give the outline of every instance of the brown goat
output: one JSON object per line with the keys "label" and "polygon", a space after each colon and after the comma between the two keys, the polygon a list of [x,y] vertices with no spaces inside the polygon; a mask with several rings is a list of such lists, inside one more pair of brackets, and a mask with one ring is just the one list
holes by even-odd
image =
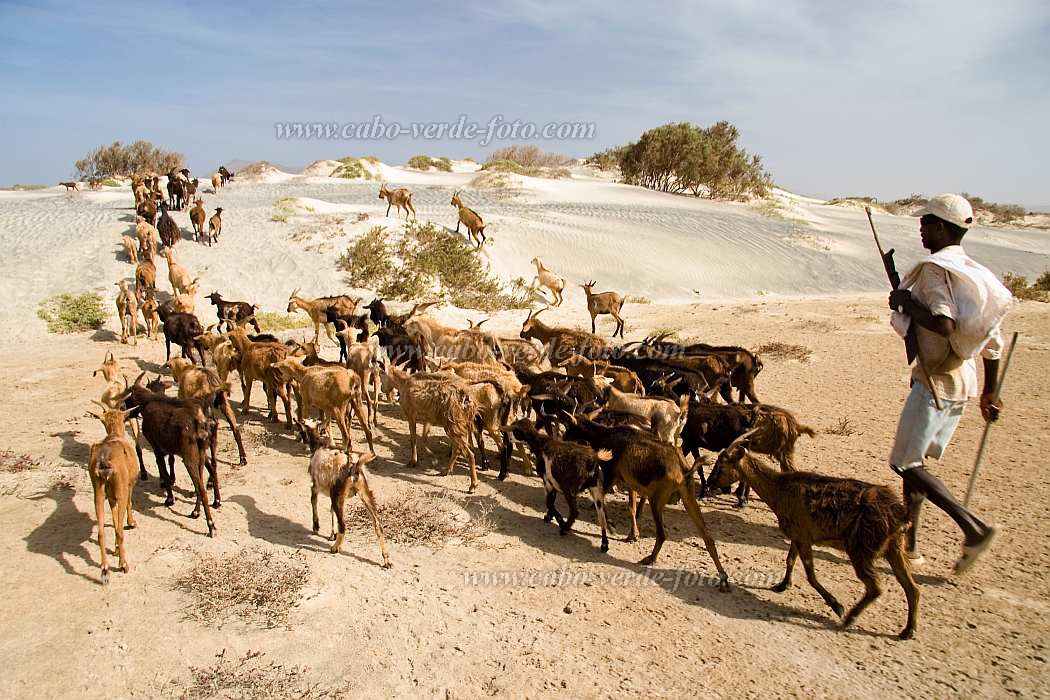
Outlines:
{"label": "brown goat", "polygon": [[392,206],[396,208],[396,216],[399,217],[402,209],[405,210],[406,221],[408,218],[408,212],[411,211],[413,220],[417,218],[415,209],[412,203],[412,192],[405,188],[401,188],[394,190],[389,189],[383,182],[379,194],[379,198],[388,200],[388,207],[385,216],[389,217],[389,212]]}
{"label": "brown goat", "polygon": [[594,334],[567,328],[548,326],[537,316],[549,307],[545,307],[530,313],[523,323],[520,333],[521,338],[529,340],[535,339],[540,341],[546,348],[548,359],[553,367],[563,367],[573,355],[581,355],[589,359],[598,359],[606,354],[608,346],[604,339]]}
{"label": "brown goat", "polygon": [[279,422],[276,404],[278,396],[282,399],[285,409],[288,428],[293,427],[290,399],[288,395],[286,382],[278,377],[272,367],[274,363],[286,358],[290,351],[288,347],[278,342],[254,342],[249,339],[245,330],[238,326],[231,330],[227,335],[240,357],[239,371],[241,378],[243,396],[241,415],[248,415],[251,393],[255,380],[262,381],[267,398],[268,410],[268,421]]}
{"label": "brown goat", "polygon": [[344,450],[349,450],[351,446],[348,413],[351,407],[361,423],[371,450],[375,450],[367,412],[362,403],[362,389],[357,375],[340,366],[306,366],[302,365],[303,357],[286,357],[272,365],[277,377],[286,382],[294,382],[301,398],[298,409],[299,421],[304,419],[304,408],[312,408],[320,411],[324,417],[324,425],[333,420],[341,432]]}
{"label": "brown goat", "polygon": [[456,229],[456,233],[459,233],[460,224],[466,225],[471,241],[477,244],[478,250],[482,247],[487,239],[484,231],[485,225],[480,215],[476,212],[463,204],[458,191],[453,194],[450,205],[458,208],[458,217]]}
{"label": "brown goat", "polygon": [[209,219],[207,238],[209,245],[212,243],[217,243],[222,230],[222,223],[221,216],[223,212],[222,206],[215,209],[214,213]]}
{"label": "brown goat", "polygon": [[132,504],[132,495],[138,476],[138,460],[125,432],[124,423],[139,410],[126,411],[108,408],[102,415],[89,414],[101,421],[106,430],[106,438],[101,442],[92,445],[89,452],[89,473],[93,487],[100,553],[101,579],[103,584],[108,584],[109,578],[106,546],[105,541],[104,505],[107,500],[111,508],[120,570],[127,574],[130,570],[124,542],[124,524],[126,520],[128,530],[136,527]]}
{"label": "brown goat", "polygon": [[611,337],[615,337],[618,333],[622,339],[624,331],[624,320],[619,314],[625,300],[623,296],[613,291],[602,292],[597,294],[592,291],[596,282],[592,280],[580,286],[584,289],[587,300],[587,306],[592,322],[592,334],[596,332],[595,319],[597,315],[612,315],[616,322],[616,326]]}
{"label": "brown goat", "polygon": [[191,223],[194,240],[199,242],[204,235],[204,225],[207,217],[206,212],[203,206],[203,200],[198,198],[189,212],[189,216]]}
{"label": "brown goat", "polygon": [[121,326],[121,343],[127,344],[129,333],[132,339],[132,343],[137,345],[138,325],[138,303],[136,295],[128,288],[127,280],[122,280],[116,284],[120,290],[115,301]]}
{"label": "brown goat", "polygon": [[834,596],[821,585],[815,575],[812,545],[829,545],[846,552],[857,576],[865,584],[865,594],[843,618],[842,627],[848,627],[881,593],[875,561],[884,556],[905,593],[908,604],[908,618],[905,628],[898,634],[899,640],[913,637],[917,625],[919,594],[905,551],[904,535],[909,523],[907,510],[896,493],[887,487],[852,479],[831,477],[809,472],[778,472],[747,452],[748,439],[746,435],[724,450],[717,460],[712,477],[714,486],[719,486],[736,473],[749,482],[776,516],[780,530],[791,540],[784,579],[772,589],[781,593],[790,587],[793,567],[797,558],[801,556],[808,581],[838,616],[842,617],[844,609]]}

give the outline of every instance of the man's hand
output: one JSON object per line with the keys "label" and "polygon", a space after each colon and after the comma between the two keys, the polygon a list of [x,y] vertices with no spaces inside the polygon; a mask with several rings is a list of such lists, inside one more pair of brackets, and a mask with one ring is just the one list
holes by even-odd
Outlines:
{"label": "man's hand", "polygon": [[889,296],[889,306],[891,309],[904,311],[905,305],[911,300],[911,291],[904,289],[898,289],[892,291]]}
{"label": "man's hand", "polygon": [[1002,407],[1002,400],[995,400],[994,403],[992,394],[984,393],[980,396],[980,407],[982,415],[987,422],[994,422],[998,420]]}

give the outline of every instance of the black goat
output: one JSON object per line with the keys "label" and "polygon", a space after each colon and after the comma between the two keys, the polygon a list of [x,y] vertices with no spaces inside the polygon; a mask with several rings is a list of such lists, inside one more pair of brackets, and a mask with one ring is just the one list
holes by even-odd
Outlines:
{"label": "black goat", "polygon": [[217,291],[205,297],[215,306],[218,320],[218,331],[221,332],[225,323],[228,331],[236,324],[249,324],[255,329],[256,333],[261,333],[261,329],[255,317],[258,306],[241,301],[228,301],[223,299]]}
{"label": "black goat", "polygon": [[369,318],[376,326],[381,328],[385,327],[390,323],[391,317],[383,302],[382,298],[377,297],[371,302],[363,307],[369,310]]}
{"label": "black goat", "polygon": [[172,342],[182,347],[182,356],[193,360],[192,352],[196,348],[202,367],[205,363],[203,348],[196,338],[204,333],[204,328],[194,314],[171,312],[163,304],[158,310],[158,315],[161,320],[166,346],[166,361],[170,360],[170,349]]}
{"label": "black goat", "polygon": [[[577,495],[585,489],[589,490],[596,512],[596,518],[601,531],[601,552],[607,552],[609,548],[608,529],[605,511],[605,495],[612,485],[614,471],[606,466],[613,454],[607,449],[595,450],[583,444],[566,441],[540,433],[530,419],[520,419],[504,429],[508,436],[525,442],[533,453],[537,474],[542,478],[546,494],[546,507],[545,522],[556,520],[560,528],[560,535],[567,535],[578,516]],[[564,520],[555,505],[558,492],[562,494],[569,507],[569,518]]]}
{"label": "black goat", "polygon": [[[142,386],[144,371],[121,397],[126,408],[140,407],[143,434],[156,456],[161,484],[166,490],[166,506],[174,505],[173,487],[175,479],[174,470],[174,456],[181,457],[193,482],[197,500],[190,517],[199,518],[202,503],[210,537],[214,535],[215,527],[211,509],[221,507],[218,473],[215,459],[216,433],[201,401],[175,399]],[[205,467],[209,471],[215,499],[209,506],[204,478]],[[141,447],[136,443],[137,456],[142,460]]]}
{"label": "black goat", "polygon": [[162,202],[160,206],[160,215],[156,225],[157,231],[163,245],[168,247],[172,247],[182,238],[182,232],[175,220],[168,214],[168,206]]}

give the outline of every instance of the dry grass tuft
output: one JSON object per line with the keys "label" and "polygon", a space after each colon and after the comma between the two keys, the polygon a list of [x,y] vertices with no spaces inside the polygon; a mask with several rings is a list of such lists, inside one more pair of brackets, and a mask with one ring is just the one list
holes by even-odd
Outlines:
{"label": "dry grass tuft", "polygon": [[811,350],[804,346],[776,341],[776,342],[767,343],[760,346],[755,350],[756,354],[776,360],[796,360],[801,363],[808,362],[812,354]]}
{"label": "dry grass tuft", "polygon": [[[378,501],[379,518],[386,536],[392,543],[422,545],[438,548],[452,542],[468,543],[482,538],[496,527],[491,515],[491,507],[486,507],[473,514],[466,511],[454,495],[440,489],[422,493],[415,491],[400,491]],[[369,516],[361,503],[355,499],[348,508],[346,518],[348,527],[360,528],[371,536],[372,526]]]}
{"label": "dry grass tuft", "polygon": [[263,652],[248,650],[241,658],[227,657],[225,649],[216,655],[216,663],[204,668],[190,667],[190,681],[173,680],[163,689],[166,695],[184,700],[240,699],[245,700],[257,700],[283,698],[311,699],[320,698],[339,698],[348,696],[345,690],[322,687],[319,683],[310,681],[307,677],[308,668],[299,665],[287,667],[273,661],[266,662]]}
{"label": "dry grass tuft", "polygon": [[39,467],[43,464],[38,459],[28,454],[15,452],[7,450],[0,450],[0,472],[9,473],[17,473],[31,470]]}
{"label": "dry grass tuft", "polygon": [[235,553],[218,556],[207,554],[200,555],[192,567],[173,581],[173,588],[193,596],[194,601],[187,611],[189,617],[203,623],[215,625],[231,618],[254,620],[266,627],[275,627],[285,623],[292,608],[296,606],[309,575],[309,567],[300,554],[284,555],[260,549],[247,549]]}
{"label": "dry grass tuft", "polygon": [[826,434],[842,436],[849,436],[853,435],[857,432],[848,418],[842,417],[837,424],[824,430]]}

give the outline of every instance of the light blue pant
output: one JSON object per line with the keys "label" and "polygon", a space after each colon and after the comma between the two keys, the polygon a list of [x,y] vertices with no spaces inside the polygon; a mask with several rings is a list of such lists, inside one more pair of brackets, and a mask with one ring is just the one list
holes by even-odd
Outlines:
{"label": "light blue pant", "polygon": [[891,467],[898,472],[922,465],[925,457],[940,459],[961,420],[967,400],[952,401],[941,399],[942,409],[938,410],[929,389],[920,381],[913,385],[900,416],[894,444],[889,459]]}

